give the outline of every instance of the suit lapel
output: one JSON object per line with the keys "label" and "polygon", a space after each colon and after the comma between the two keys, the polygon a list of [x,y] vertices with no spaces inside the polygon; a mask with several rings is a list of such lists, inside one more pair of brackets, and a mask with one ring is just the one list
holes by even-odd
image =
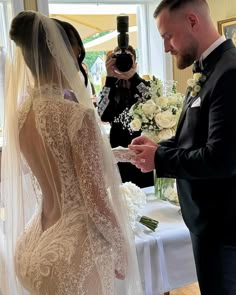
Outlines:
{"label": "suit lapel", "polygon": [[188,108],[191,103],[192,99],[194,99],[194,98],[190,96],[190,91],[187,90],[185,98],[185,102],[180,116],[177,127],[176,133],[176,137],[177,137],[179,132],[181,128],[182,123],[184,119],[186,112]]}

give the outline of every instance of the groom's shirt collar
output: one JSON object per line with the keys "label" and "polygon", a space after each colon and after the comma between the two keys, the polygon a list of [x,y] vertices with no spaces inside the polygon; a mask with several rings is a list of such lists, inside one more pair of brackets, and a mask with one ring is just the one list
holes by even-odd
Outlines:
{"label": "groom's shirt collar", "polygon": [[205,58],[213,51],[221,44],[226,40],[225,36],[222,36],[220,37],[209,47],[203,52],[199,60],[200,64],[200,66],[203,70],[203,65],[202,63]]}

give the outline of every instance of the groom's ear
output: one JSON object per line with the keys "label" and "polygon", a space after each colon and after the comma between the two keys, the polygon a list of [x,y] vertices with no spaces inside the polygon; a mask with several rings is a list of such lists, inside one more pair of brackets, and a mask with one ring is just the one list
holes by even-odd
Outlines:
{"label": "groom's ear", "polygon": [[199,19],[196,14],[192,13],[189,13],[187,16],[187,20],[189,24],[193,31],[194,29],[194,32],[197,28],[199,24]]}

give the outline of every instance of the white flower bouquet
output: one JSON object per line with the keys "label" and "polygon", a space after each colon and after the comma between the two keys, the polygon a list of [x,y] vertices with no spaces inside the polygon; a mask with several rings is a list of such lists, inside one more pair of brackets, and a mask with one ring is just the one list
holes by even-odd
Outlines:
{"label": "white flower bouquet", "polygon": [[141,223],[153,231],[155,231],[156,228],[159,222],[155,220],[145,216],[141,216],[140,213],[141,211],[144,207],[146,203],[146,196],[145,192],[133,183],[131,182],[126,182],[121,185],[120,190],[121,190],[121,194],[127,206],[128,213],[128,217],[132,228],[134,232],[136,230],[137,222]]}
{"label": "white flower bouquet", "polygon": [[130,127],[132,131],[137,131],[141,130],[144,135],[146,135],[157,143],[163,140],[171,138],[175,133],[179,117],[182,109],[183,101],[183,95],[176,91],[176,83],[172,81],[168,83],[164,86],[162,82],[158,78],[153,77],[153,79],[150,83],[150,87],[147,89],[143,89],[142,94],[142,100],[134,104],[129,111],[129,115],[130,115],[132,119],[130,123]]}
{"label": "white flower bouquet", "polygon": [[[180,114],[182,110],[183,102],[183,95],[176,91],[176,81],[171,81],[164,83],[160,80],[154,77],[152,81],[150,81],[150,86],[146,89],[140,89],[142,93],[142,101],[137,102],[130,108],[129,113],[132,119],[130,123],[130,127],[132,131],[137,131],[141,130],[143,135],[147,136],[152,140],[157,143],[170,138],[175,134]],[[156,197],[164,200],[168,200],[166,192],[174,191],[174,186],[175,180],[173,179],[160,178],[154,177],[155,185],[155,193]]]}

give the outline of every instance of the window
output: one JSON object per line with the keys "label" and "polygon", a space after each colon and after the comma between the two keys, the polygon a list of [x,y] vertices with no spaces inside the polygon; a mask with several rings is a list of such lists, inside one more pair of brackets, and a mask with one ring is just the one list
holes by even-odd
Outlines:
{"label": "window", "polygon": [[18,13],[18,12],[23,10],[24,5],[23,4],[23,0],[0,0],[0,148],[1,150],[2,142],[2,136],[1,136],[4,117],[4,91],[5,69],[5,64],[6,54],[11,51],[10,50],[10,41],[8,35],[9,28],[12,17]]}
{"label": "window", "polygon": [[1,1],[0,4],[0,137],[1,137],[3,121],[3,117],[4,113],[3,114],[4,108],[4,73],[5,63],[5,59],[7,48],[7,31],[6,27],[7,25],[6,21],[7,11],[7,5],[6,1]]}
{"label": "window", "polygon": [[117,45],[117,35],[116,31],[117,27],[117,16],[123,13],[124,14],[129,15],[129,36],[130,44],[137,50],[137,23],[136,18],[137,8],[138,4],[125,4],[121,5],[113,4],[90,4],[92,3],[84,4],[77,3],[66,4],[54,3],[49,5],[49,16],[71,23],[78,31],[83,41],[86,52],[85,62],[87,66],[89,77],[95,88],[97,95],[102,88],[106,73],[105,61],[107,52],[112,51]]}

